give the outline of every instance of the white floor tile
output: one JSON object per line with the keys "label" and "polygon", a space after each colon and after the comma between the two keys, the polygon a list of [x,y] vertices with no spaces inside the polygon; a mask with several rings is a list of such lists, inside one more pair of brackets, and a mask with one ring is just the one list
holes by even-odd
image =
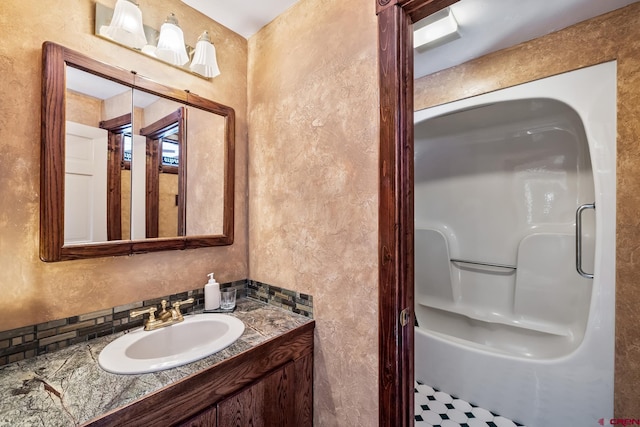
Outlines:
{"label": "white floor tile", "polygon": [[415,414],[416,416],[415,427],[431,427],[435,426],[448,427],[459,427],[463,425],[470,427],[487,427],[491,426],[504,427],[517,427],[522,425],[501,416],[494,416],[489,410],[477,407],[461,399],[455,398],[444,392],[434,389],[428,385],[415,383]]}

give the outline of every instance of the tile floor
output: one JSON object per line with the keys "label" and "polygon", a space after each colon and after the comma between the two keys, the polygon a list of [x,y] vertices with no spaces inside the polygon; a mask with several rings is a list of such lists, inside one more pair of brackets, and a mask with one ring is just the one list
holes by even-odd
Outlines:
{"label": "tile floor", "polygon": [[523,425],[515,422],[472,404],[435,389],[416,380],[415,385],[415,427],[514,427]]}

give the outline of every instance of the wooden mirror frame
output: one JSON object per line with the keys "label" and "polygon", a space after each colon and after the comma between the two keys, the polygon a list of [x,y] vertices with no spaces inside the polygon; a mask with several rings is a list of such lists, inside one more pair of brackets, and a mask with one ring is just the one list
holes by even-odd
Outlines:
{"label": "wooden mirror frame", "polygon": [[[184,91],[167,87],[140,76],[134,72],[108,65],[51,42],[45,42],[43,46],[41,148],[40,252],[40,258],[47,262],[99,257],[128,255],[147,252],[231,245],[234,237],[235,120],[235,113],[232,108]],[[66,95],[66,69],[67,65],[112,81],[190,106],[225,117],[225,151],[223,226],[222,235],[205,235],[118,241],[68,245],[64,245],[64,202]]]}
{"label": "wooden mirror frame", "polygon": [[376,11],[378,18],[380,109],[379,211],[379,426],[410,427],[414,425],[414,251],[414,213],[413,188],[414,182],[413,137],[413,23],[457,2],[457,0],[376,0]]}

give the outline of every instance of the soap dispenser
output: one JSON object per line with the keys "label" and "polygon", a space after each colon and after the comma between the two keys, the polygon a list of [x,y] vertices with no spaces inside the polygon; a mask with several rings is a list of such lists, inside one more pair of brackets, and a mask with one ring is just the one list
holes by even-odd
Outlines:
{"label": "soap dispenser", "polygon": [[215,281],[214,277],[214,273],[210,273],[208,283],[204,286],[205,306],[205,310],[212,310],[220,308],[220,288],[219,283]]}

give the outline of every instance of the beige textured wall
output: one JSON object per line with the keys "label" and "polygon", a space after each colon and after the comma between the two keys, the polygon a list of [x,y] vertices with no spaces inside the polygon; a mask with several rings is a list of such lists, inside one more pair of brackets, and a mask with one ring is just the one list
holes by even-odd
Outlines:
{"label": "beige textured wall", "polygon": [[640,379],[640,288],[637,281],[640,262],[636,254],[640,248],[640,230],[637,213],[640,209],[640,174],[638,170],[640,149],[640,2],[568,28],[564,30],[417,80],[415,87],[415,108],[419,109],[487,92],[614,59],[618,60],[617,183],[617,215],[616,342],[615,417],[635,418],[639,417],[640,397],[636,389]]}
{"label": "beige textured wall", "polygon": [[[94,3],[90,0],[39,1],[3,0],[0,15],[0,92],[5,102],[0,103],[0,135],[3,163],[0,173],[0,288],[6,303],[0,311],[0,330],[5,330],[204,286],[207,272],[214,271],[220,283],[248,277],[247,255],[246,154],[247,144],[246,103],[247,40],[194,11],[178,0],[138,0],[146,22],[158,28],[169,12],[175,12],[185,32],[186,39],[194,44],[201,32],[207,28],[216,46],[221,75],[210,81],[202,79],[106,41],[93,35]],[[110,64],[130,69],[168,86],[185,89],[235,108],[237,117],[235,244],[231,246],[53,263],[39,261],[39,212],[41,46],[44,40],[50,40]],[[104,0],[112,7],[116,0]]]}
{"label": "beige textured wall", "polygon": [[99,123],[102,119],[103,104],[102,100],[72,91],[68,90],[66,93],[66,119],[74,122],[83,124],[88,126],[99,127]]}
{"label": "beige textured wall", "polygon": [[377,25],[373,0],[304,0],[287,11],[249,40],[249,91],[250,273],[252,279],[313,295],[316,325],[315,354],[315,425],[376,426],[378,413],[377,371],[378,367],[377,295],[378,128]]}
{"label": "beige textured wall", "polygon": [[[226,153],[224,149],[225,122],[224,118],[197,108],[189,108],[187,113],[190,123],[187,129],[187,138],[190,142],[187,154],[187,181],[207,181],[207,186],[189,187],[186,195],[187,203],[187,235],[216,234],[223,234],[224,210],[223,202],[224,188],[224,164]],[[239,226],[246,227],[246,222]]]}

